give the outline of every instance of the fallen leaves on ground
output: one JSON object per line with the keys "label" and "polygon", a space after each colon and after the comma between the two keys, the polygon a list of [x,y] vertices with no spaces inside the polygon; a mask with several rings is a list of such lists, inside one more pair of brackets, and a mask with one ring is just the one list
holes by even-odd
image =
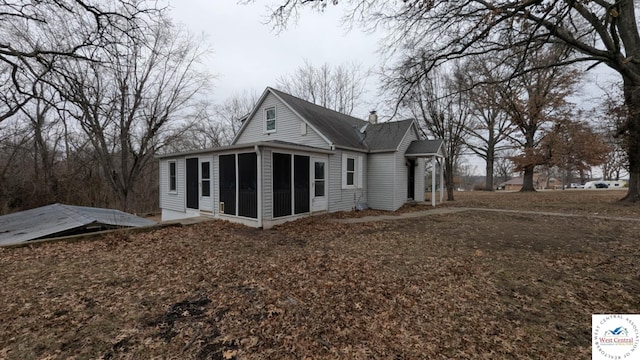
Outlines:
{"label": "fallen leaves on ground", "polygon": [[[638,223],[584,218],[558,218],[540,215],[467,212],[402,220],[359,224],[337,224],[326,221],[332,214],[299,220],[265,231],[217,221],[132,235],[113,234],[98,240],[72,243],[54,243],[22,248],[0,249],[0,273],[4,280],[0,293],[0,359],[75,358],[132,359],[154,357],[204,359],[403,359],[590,358],[591,313],[640,313],[640,274],[638,264]],[[583,203],[567,201],[569,207],[617,215],[614,203],[586,198]],[[484,194],[459,201],[500,204],[499,195]],[[532,197],[525,195],[508,201],[514,208],[519,201],[529,211]],[[559,200],[534,202],[542,210],[547,202],[554,208]],[[624,207],[619,216],[629,216],[636,208]]]}

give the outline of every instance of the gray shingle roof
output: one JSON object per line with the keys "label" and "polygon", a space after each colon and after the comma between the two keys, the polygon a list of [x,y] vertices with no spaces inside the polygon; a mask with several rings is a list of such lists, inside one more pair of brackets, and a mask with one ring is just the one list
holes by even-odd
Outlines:
{"label": "gray shingle roof", "polygon": [[54,204],[2,216],[0,216],[0,245],[9,245],[31,240],[65,235],[90,226],[103,227],[138,227],[154,225],[155,222],[116,210],[99,208],[85,207],[60,204]]}
{"label": "gray shingle roof", "polygon": [[367,147],[363,144],[359,129],[369,122],[354,117],[331,110],[296,97],[275,89],[268,88],[285,102],[296,112],[331,141],[334,145],[359,149],[367,150]]}
{"label": "gray shingle roof", "polygon": [[405,155],[418,155],[437,154],[441,147],[443,143],[443,139],[437,139],[435,140],[416,140],[411,143],[409,147],[405,153]]}
{"label": "gray shingle roof", "polygon": [[373,151],[388,150],[396,150],[413,122],[413,120],[402,120],[404,121],[386,122],[387,123],[369,124],[366,128],[364,142],[369,149]]}

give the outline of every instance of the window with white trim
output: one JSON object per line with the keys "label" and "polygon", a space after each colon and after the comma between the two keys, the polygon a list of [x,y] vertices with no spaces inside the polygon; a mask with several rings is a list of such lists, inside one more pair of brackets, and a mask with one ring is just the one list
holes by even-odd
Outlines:
{"label": "window with white trim", "polygon": [[354,158],[347,157],[346,172],[346,185],[349,186],[355,186],[355,173],[356,175],[355,167],[355,163],[356,159]]}
{"label": "window with white trim", "polygon": [[343,154],[342,159],[342,189],[358,188],[362,188],[363,184],[363,178],[362,180],[363,170],[363,157],[359,156]]}
{"label": "window with white trim", "polygon": [[175,161],[171,161],[168,163],[169,167],[169,191],[172,192],[176,192],[177,190],[177,184],[176,167],[176,163]]}
{"label": "window with white trim", "polygon": [[275,107],[265,108],[265,132],[268,133],[275,132],[276,130],[276,109]]}

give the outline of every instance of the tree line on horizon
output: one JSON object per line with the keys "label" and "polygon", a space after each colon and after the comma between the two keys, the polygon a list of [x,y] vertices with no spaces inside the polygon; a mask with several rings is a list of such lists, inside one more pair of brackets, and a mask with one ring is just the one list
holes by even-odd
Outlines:
{"label": "tree line on horizon", "polygon": [[[399,2],[376,0],[349,0],[341,1],[307,0],[272,0],[269,14],[272,26],[279,31],[286,31],[288,26],[298,19],[303,8],[310,8],[322,13],[329,6],[343,7],[347,27],[360,26],[366,30],[384,29],[388,31],[380,50],[391,60],[385,65],[386,75],[385,89],[396,94],[395,104],[399,107],[427,84],[462,63],[484,56],[490,60],[499,60],[495,69],[500,78],[486,82],[507,85],[501,99],[507,99],[513,96],[511,86],[520,84],[526,86],[517,101],[506,100],[512,119],[516,121],[526,150],[517,156],[524,173],[523,191],[532,190],[532,171],[543,155],[530,149],[538,142],[534,135],[539,132],[538,123],[548,115],[556,117],[561,114],[545,113],[556,108],[543,105],[548,86],[539,82],[577,69],[581,74],[599,65],[606,66],[618,75],[618,91],[611,92],[611,101],[606,108],[601,108],[601,113],[609,112],[609,118],[615,119],[612,129],[616,144],[620,144],[629,177],[627,193],[623,201],[640,202],[640,33],[636,16],[636,3],[632,0],[569,1],[555,0],[548,1],[500,0],[495,1],[471,0],[406,0]],[[477,86],[485,81],[474,81]],[[505,67],[510,71],[499,71]],[[609,126],[601,122],[601,127]],[[565,156],[566,162],[572,160]]]}
{"label": "tree line on horizon", "polygon": [[[219,105],[207,101],[213,76],[200,65],[209,52],[205,40],[172,23],[167,10],[154,2],[119,0],[100,2],[44,0],[36,6],[25,0],[0,3],[0,117],[0,214],[57,202],[114,208],[137,213],[152,212],[158,209],[158,169],[155,155],[159,153],[227,145],[240,128],[240,119],[250,111],[258,96],[248,91],[232,95]],[[402,64],[386,72],[383,95],[397,116],[414,117],[426,136],[446,140],[445,174],[449,200],[453,200],[453,177],[463,170],[463,153],[470,151],[486,160],[486,190],[494,189],[494,174],[522,170],[526,179],[537,169],[565,172],[584,179],[592,166],[604,164],[605,173],[620,175],[622,169],[629,168],[629,137],[620,128],[629,121],[628,106],[615,94],[603,101],[600,114],[579,113],[567,99],[580,84],[580,69],[569,65],[575,55],[570,47],[554,44],[536,45],[512,39],[511,50],[496,56],[482,52],[447,62],[450,66],[434,68],[425,49],[422,61],[409,51],[400,57]],[[368,74],[358,63],[316,66],[308,61],[293,72],[279,77],[277,87],[304,99],[350,115],[361,102]],[[594,127],[593,117],[598,118],[599,127]]]}

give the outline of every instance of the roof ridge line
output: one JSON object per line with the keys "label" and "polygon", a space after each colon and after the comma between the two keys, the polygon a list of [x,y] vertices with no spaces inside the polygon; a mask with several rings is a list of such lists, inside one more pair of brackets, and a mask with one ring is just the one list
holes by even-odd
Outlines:
{"label": "roof ridge line", "polygon": [[322,110],[326,110],[344,116],[350,117],[350,118],[364,122],[368,122],[367,120],[355,117],[355,116],[343,113],[338,111],[309,101],[294,95],[288,93],[283,91],[269,86],[268,88],[272,90],[280,93],[294,98],[300,101],[306,102],[307,103],[315,107],[321,108]]}

